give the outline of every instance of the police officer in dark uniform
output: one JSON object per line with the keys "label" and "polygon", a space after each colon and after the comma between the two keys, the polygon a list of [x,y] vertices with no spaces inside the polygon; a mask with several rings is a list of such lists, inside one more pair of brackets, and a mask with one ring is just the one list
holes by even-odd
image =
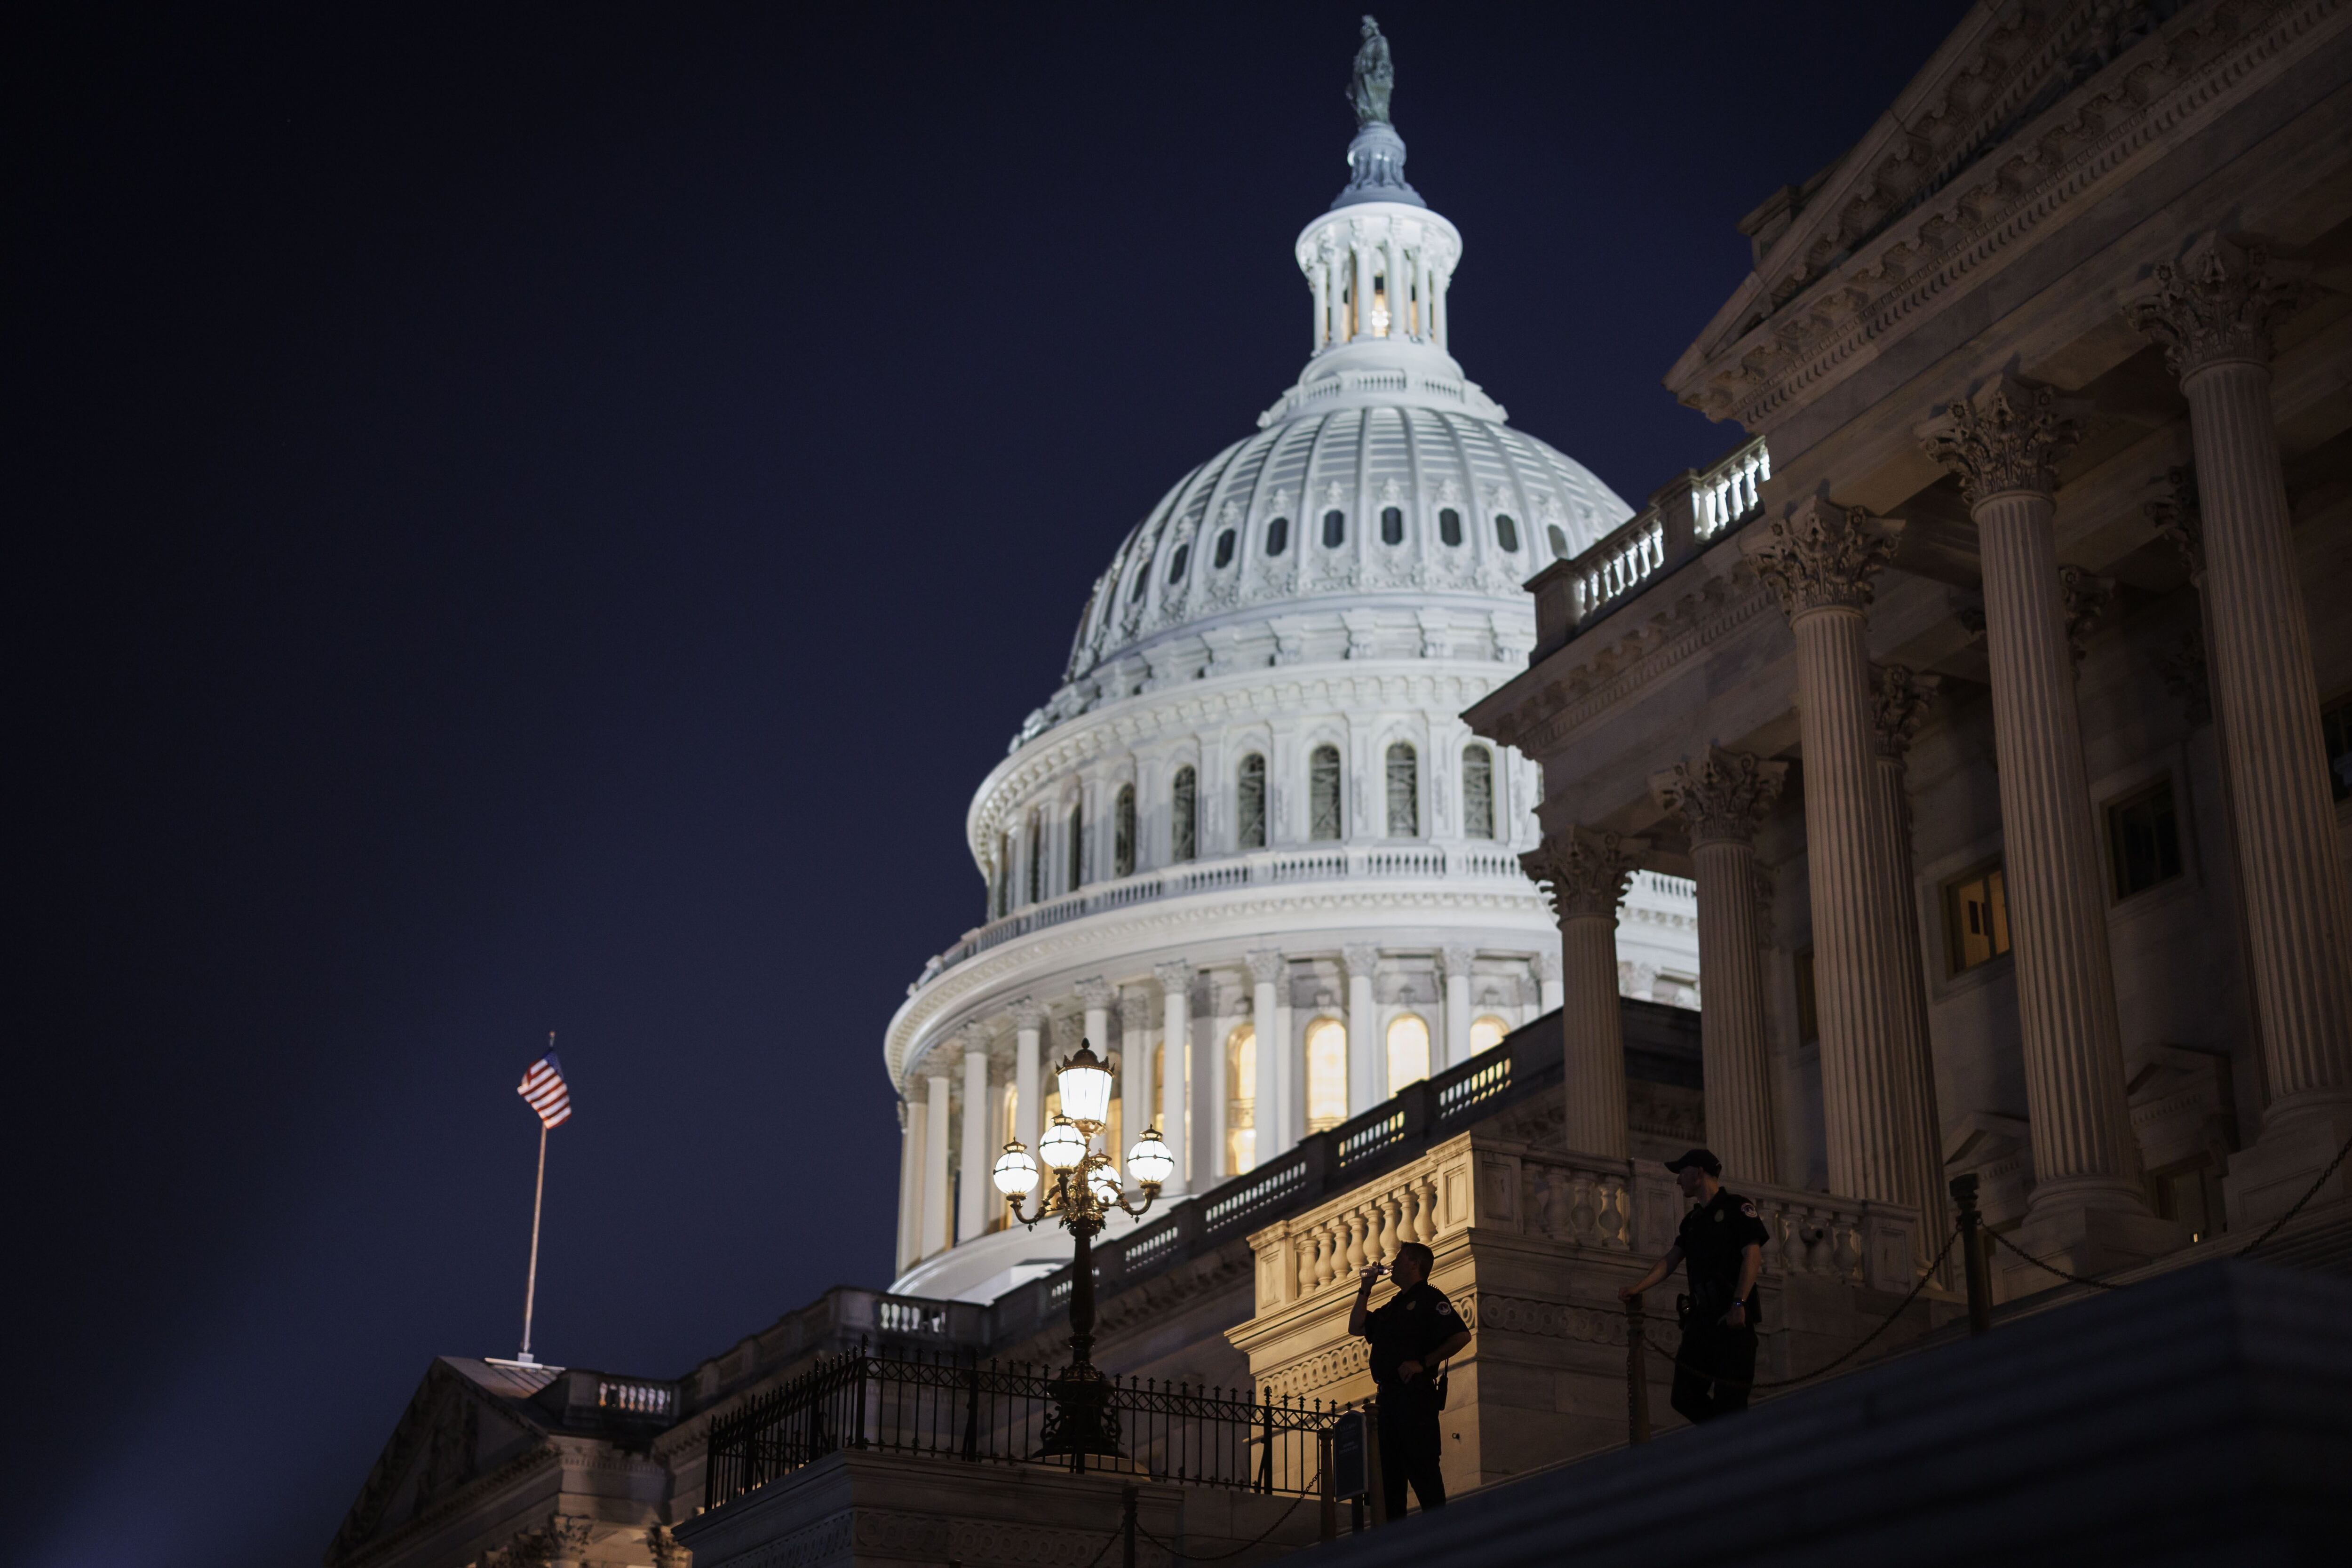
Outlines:
{"label": "police officer in dark uniform", "polygon": [[[1445,1500],[1441,1471],[1440,1396],[1437,1382],[1443,1362],[1467,1344],[1470,1335],[1447,1297],[1426,1281],[1434,1257],[1428,1247],[1410,1241],[1400,1246],[1392,1268],[1374,1264],[1363,1269],[1348,1331],[1370,1341],[1370,1368],[1378,1390],[1377,1418],[1386,1520],[1404,1517],[1408,1479],[1423,1511],[1442,1507]],[[1398,1288],[1396,1295],[1376,1310],[1367,1310],[1372,1285],[1384,1272],[1391,1275]]]}
{"label": "police officer in dark uniform", "polygon": [[1670,1399],[1673,1407],[1695,1423],[1748,1407],[1757,1353],[1758,1303],[1755,1288],[1762,1268],[1762,1245],[1769,1237],[1753,1202],[1721,1187],[1721,1163],[1709,1151],[1695,1148],[1665,1167],[1675,1173],[1681,1192],[1696,1204],[1683,1219],[1676,1242],[1642,1280],[1619,1291],[1622,1300],[1645,1291],[1667,1279],[1678,1264],[1688,1264],[1689,1294],[1683,1299],[1683,1333]]}

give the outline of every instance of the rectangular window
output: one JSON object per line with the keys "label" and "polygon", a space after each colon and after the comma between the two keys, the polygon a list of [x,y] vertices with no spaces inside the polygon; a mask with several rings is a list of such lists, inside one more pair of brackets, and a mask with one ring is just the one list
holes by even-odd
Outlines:
{"label": "rectangular window", "polygon": [[2334,799],[2340,802],[2352,797],[2352,694],[2347,694],[2324,709],[2322,715],[2324,739]]}
{"label": "rectangular window", "polygon": [[2122,900],[2181,875],[2182,867],[2171,781],[2168,779],[2107,806],[2106,816],[2115,898]]}
{"label": "rectangular window", "polygon": [[1237,785],[1237,844],[1241,849],[1264,848],[1266,843],[1265,818],[1265,773],[1264,757],[1256,752],[1243,758]]}
{"label": "rectangular window", "polygon": [[1945,910],[1950,972],[1956,975],[1989,962],[2011,950],[2002,868],[1997,862],[1946,885]]}
{"label": "rectangular window", "polygon": [[1794,964],[1799,1039],[1801,1045],[1814,1043],[1820,1037],[1813,948],[1809,946],[1794,953]]}

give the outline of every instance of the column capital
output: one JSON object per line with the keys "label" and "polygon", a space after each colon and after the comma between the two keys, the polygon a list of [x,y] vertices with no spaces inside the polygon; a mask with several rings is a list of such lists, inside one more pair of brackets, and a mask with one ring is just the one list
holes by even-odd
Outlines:
{"label": "column capital", "polygon": [[1356,943],[1345,946],[1342,951],[1343,962],[1350,977],[1371,977],[1376,971],[1380,956],[1380,949],[1376,944]]}
{"label": "column capital", "polygon": [[1150,1028],[1153,1021],[1154,1005],[1151,998],[1141,989],[1123,989],[1119,994],[1119,1012],[1123,1033],[1129,1032],[1140,1033]]}
{"label": "column capital", "polygon": [[2183,465],[2169,468],[2160,483],[2168,487],[2168,496],[2145,503],[2143,510],[2158,536],[2173,545],[2188,572],[2191,584],[2202,590],[2205,579],[2202,521],[2194,467]]}
{"label": "column capital", "polygon": [[1047,1016],[1047,1009],[1030,996],[1024,995],[1013,1003],[1010,1009],[1016,1029],[1034,1032],[1042,1028]]}
{"label": "column capital", "polygon": [[1456,944],[1444,947],[1441,953],[1444,973],[1449,978],[1469,976],[1473,971],[1476,950],[1469,945]]}
{"label": "column capital", "polygon": [[1520,856],[1521,866],[1531,880],[1549,885],[1548,896],[1561,924],[1579,917],[1612,918],[1642,855],[1650,847],[1647,840],[1578,826],[1565,833],[1548,835],[1539,847]]}
{"label": "column capital", "polygon": [[1763,534],[1743,536],[1743,545],[1761,579],[1774,591],[1791,621],[1813,610],[1864,609],[1872,602],[1871,576],[1890,561],[1903,526],[1899,520],[1875,518],[1862,508],[1840,507],[1814,496],[1799,503],[1786,518],[1773,521]]}
{"label": "column capital", "polygon": [[1184,996],[1189,998],[1193,972],[1188,961],[1175,960],[1154,965],[1154,976],[1164,994]]}
{"label": "column capital", "polygon": [[1787,764],[1711,746],[1696,762],[1682,762],[1651,778],[1652,795],[1664,810],[1680,815],[1689,826],[1694,845],[1709,842],[1751,843],[1757,825],[1777,799],[1785,782]]}
{"label": "column capital", "polygon": [[966,1052],[986,1054],[990,1046],[993,1031],[977,1019],[966,1023],[957,1031],[957,1036]]}
{"label": "column capital", "polygon": [[1961,479],[1965,499],[1972,508],[1994,494],[2022,490],[2053,495],[2058,484],[2054,465],[2080,440],[2079,403],[2061,399],[2051,387],[2030,385],[2005,374],[1995,377],[1970,395],[1953,401],[1942,415],[1917,426],[1916,432],[1928,456]]}
{"label": "column capital", "polygon": [[1088,1011],[1108,1010],[1111,1003],[1114,988],[1100,975],[1079,981],[1075,989],[1084,1006]]}
{"label": "column capital", "polygon": [[648,1528],[645,1534],[645,1542],[656,1568],[688,1568],[691,1556],[690,1551],[677,1540],[670,1528],[665,1525],[656,1524]]}
{"label": "column capital", "polygon": [[1885,664],[1873,668],[1874,719],[1877,752],[1883,758],[1900,762],[1907,752],[1924,721],[1937,701],[1941,678],[1934,673],[1916,671],[1901,664]]}
{"label": "column capital", "polygon": [[1285,954],[1278,949],[1258,949],[1245,953],[1245,961],[1255,982],[1261,984],[1275,984],[1282,978],[1286,963]]}
{"label": "column capital", "polygon": [[2273,325],[2300,307],[2309,290],[2307,266],[2273,258],[2264,242],[2250,237],[2235,241],[2210,232],[2194,241],[2178,263],[2157,263],[2142,284],[2124,298],[2124,311],[2134,326],[2163,347],[2168,366],[2178,378],[2220,363],[2239,362],[2267,365],[2272,358]]}

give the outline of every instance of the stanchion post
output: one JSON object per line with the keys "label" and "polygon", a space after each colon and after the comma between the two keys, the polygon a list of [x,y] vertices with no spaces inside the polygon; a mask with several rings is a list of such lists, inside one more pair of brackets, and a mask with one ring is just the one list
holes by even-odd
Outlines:
{"label": "stanchion post", "polygon": [[1990,1328],[1991,1289],[1986,1236],[1978,1206],[1979,1178],[1974,1173],[1953,1177],[1948,1184],[1961,1233],[1969,1323],[1972,1335],[1986,1333]]}
{"label": "stanchion post", "polygon": [[1627,1381],[1629,1442],[1636,1444],[1647,1442],[1651,1436],[1648,1385],[1644,1363],[1645,1345],[1642,1295],[1637,1293],[1626,1300],[1626,1327],[1628,1349]]}
{"label": "stanchion post", "polygon": [[1337,1478],[1335,1469],[1334,1434],[1328,1424],[1318,1432],[1318,1460],[1321,1478],[1320,1491],[1320,1527],[1318,1539],[1326,1543],[1337,1539]]}
{"label": "stanchion post", "polygon": [[1139,1489],[1129,1485],[1122,1487],[1123,1568],[1137,1568],[1137,1536]]}

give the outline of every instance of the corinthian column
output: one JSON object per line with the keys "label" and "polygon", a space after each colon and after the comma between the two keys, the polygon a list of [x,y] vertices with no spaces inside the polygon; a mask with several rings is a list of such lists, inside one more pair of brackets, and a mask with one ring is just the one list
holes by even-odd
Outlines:
{"label": "corinthian column", "polygon": [[986,1030],[975,1023],[963,1029],[963,1100],[959,1165],[958,1235],[966,1241],[986,1232],[995,1194],[990,1175],[997,1151],[992,1136]]}
{"label": "corinthian column", "polygon": [[1253,980],[1252,1027],[1255,1040],[1255,1079],[1253,1105],[1254,1165],[1263,1165],[1294,1143],[1289,1100],[1288,1043],[1278,1026],[1277,985],[1286,978],[1286,961],[1281,950],[1265,949],[1250,951],[1244,957]]}
{"label": "corinthian column", "polygon": [[[2149,288],[2127,303],[2133,321],[2161,343],[2189,405],[2204,555],[2209,673],[2228,767],[2271,1101],[2258,1145],[2231,1162],[2231,1223],[2258,1223],[2292,1204],[2352,1128],[2352,903],[2339,863],[2341,843],[2331,798],[2303,594],[2298,581],[2271,394],[2272,328],[2302,300],[2302,269],[2270,260],[2263,247],[2204,237],[2178,267],[2158,266]],[[2352,1168],[2340,1168],[2334,1192],[2352,1191]]]}
{"label": "corinthian column", "polygon": [[1931,707],[1940,679],[1895,664],[1874,670],[1876,770],[1880,817],[1890,835],[1888,900],[1895,912],[1900,1030],[1893,1041],[1899,1098],[1909,1129],[1911,1186],[1923,1206],[1920,1262],[1928,1261],[1940,1245],[1948,1222],[1942,1157],[1943,1139],[1928,1026],[1924,961],[1915,887],[1912,826],[1905,757]]}
{"label": "corinthian column", "polygon": [[1175,1159],[1175,1169],[1162,1192],[1171,1196],[1190,1191],[1192,1147],[1188,1065],[1192,1048],[1189,1007],[1192,970],[1188,963],[1179,961],[1155,965],[1154,974],[1162,993],[1161,1080],[1159,1088],[1160,1128]]}
{"label": "corinthian column", "polygon": [[2099,854],[2083,756],[2067,616],[2053,536],[2055,464],[2078,433],[2050,392],[2000,377],[1919,430],[1929,454],[1958,475],[1979,531],[2004,843],[2004,867],[2036,1178],[2026,1228],[2039,1245],[2065,1251],[2075,1269],[2095,1271],[2162,1248],[2153,1237],[2100,1223],[2097,1215],[2145,1215],[2137,1146],[2129,1123]]}
{"label": "corinthian column", "polygon": [[1122,989],[1118,996],[1121,1023],[1121,1088],[1122,1108],[1121,1148],[1111,1151],[1115,1158],[1124,1161],[1127,1145],[1134,1143],[1152,1122],[1156,1112],[1151,1069],[1151,1005],[1149,994],[1139,990]]}
{"label": "corinthian column", "polygon": [[1105,980],[1098,976],[1080,981],[1076,988],[1080,1000],[1083,1016],[1083,1040],[1092,1047],[1097,1057],[1108,1058],[1109,1052],[1108,1039],[1109,1010],[1113,996],[1113,987]]}
{"label": "corinthian column", "polygon": [[1349,1113],[1351,1117],[1370,1109],[1387,1097],[1387,1076],[1382,1044],[1378,1038],[1374,987],[1380,951],[1374,944],[1352,944],[1343,948],[1343,961],[1348,974]]}
{"label": "corinthian column", "polygon": [[1564,834],[1548,836],[1539,847],[1520,856],[1528,878],[1548,886],[1561,934],[1564,997],[1560,1012],[1565,1066],[1566,1142],[1570,1150],[1607,1159],[1626,1159],[1628,1138],[1622,1028],[1614,941],[1618,906],[1648,841],[1576,826]]}
{"label": "corinthian column", "polygon": [[1037,1148],[1043,1123],[1043,1110],[1047,1090],[1041,1062],[1041,1035],[1046,1011],[1031,997],[1023,996],[1011,1006],[1015,1027],[1014,1104],[1015,1137],[1033,1152]]}
{"label": "corinthian column", "polygon": [[1467,1060],[1472,1053],[1469,1045],[1471,1009],[1470,988],[1476,950],[1465,944],[1446,946],[1441,953],[1444,971],[1444,1029],[1442,1065],[1447,1068]]}
{"label": "corinthian column", "polygon": [[1707,1142],[1729,1175],[1753,1182],[1776,1181],[1769,1050],[1766,1037],[1755,884],[1754,831],[1782,789],[1787,765],[1712,747],[1697,763],[1681,763],[1650,781],[1660,805],[1681,816],[1689,829],[1698,910],[1704,1103]]}
{"label": "corinthian column", "polygon": [[1912,1184],[1901,1083],[1892,1047],[1900,1028],[1895,910],[1890,907],[1889,836],[1880,819],[1866,634],[1872,575],[1890,558],[1901,524],[1811,498],[1748,545],[1761,576],[1778,594],[1794,633],[1826,1149],[1830,1188],[1842,1195],[1921,1205]]}

